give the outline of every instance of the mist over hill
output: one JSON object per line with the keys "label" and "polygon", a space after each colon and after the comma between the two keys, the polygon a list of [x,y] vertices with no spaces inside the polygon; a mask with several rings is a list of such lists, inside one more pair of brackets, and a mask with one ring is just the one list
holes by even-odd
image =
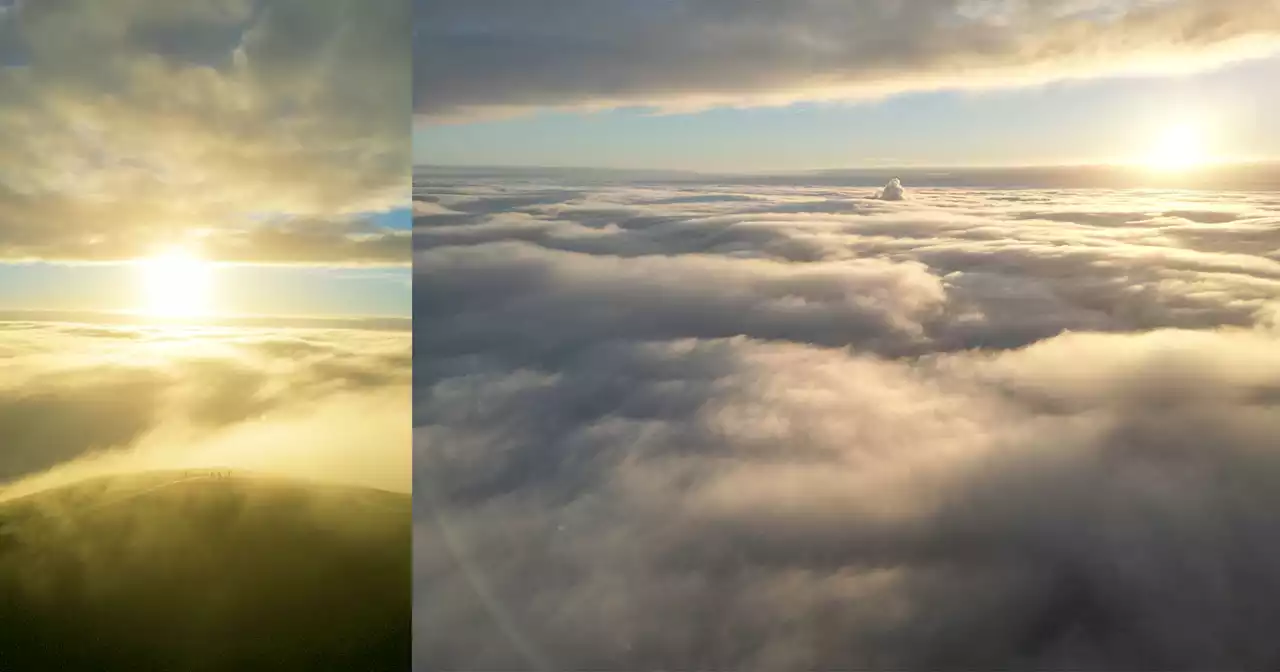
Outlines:
{"label": "mist over hill", "polygon": [[401,670],[407,666],[410,644],[409,495],[367,488],[331,485],[225,470],[188,470],[98,478],[0,503],[0,667],[5,670],[187,671],[245,669],[302,670]]}

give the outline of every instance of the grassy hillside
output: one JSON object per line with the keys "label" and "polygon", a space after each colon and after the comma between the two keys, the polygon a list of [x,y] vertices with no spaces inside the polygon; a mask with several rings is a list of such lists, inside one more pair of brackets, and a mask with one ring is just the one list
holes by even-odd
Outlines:
{"label": "grassy hillside", "polygon": [[219,472],[154,474],[99,479],[0,503],[0,670],[198,671],[215,670],[405,670],[408,666],[411,637],[411,509],[409,495]]}

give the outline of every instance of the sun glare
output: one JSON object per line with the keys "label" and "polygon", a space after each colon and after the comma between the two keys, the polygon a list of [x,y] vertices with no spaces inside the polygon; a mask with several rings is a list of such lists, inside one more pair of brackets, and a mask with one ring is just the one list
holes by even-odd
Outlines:
{"label": "sun glare", "polygon": [[158,317],[189,317],[207,314],[211,308],[212,292],[212,265],[184,249],[171,249],[139,262],[142,294],[142,310],[147,314]]}
{"label": "sun glare", "polygon": [[1205,163],[1206,159],[1203,135],[1198,127],[1188,123],[1183,123],[1168,127],[1157,137],[1151,153],[1146,162],[1150,168],[1163,171],[1180,171],[1189,169]]}

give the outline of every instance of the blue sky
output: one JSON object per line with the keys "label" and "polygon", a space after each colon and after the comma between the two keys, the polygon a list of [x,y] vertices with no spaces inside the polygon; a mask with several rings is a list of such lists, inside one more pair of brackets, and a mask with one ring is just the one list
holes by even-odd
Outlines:
{"label": "blue sky", "polygon": [[795,170],[872,166],[1056,165],[1065,163],[1126,161],[1142,158],[1163,128],[1189,118],[1202,127],[1206,152],[1219,158],[1280,158],[1280,133],[1275,132],[1274,112],[1280,105],[1280,57],[1241,62],[1193,75],[1075,80],[1007,90],[908,93],[869,103],[799,103],[784,107],[722,108],[690,114],[657,115],[636,109],[583,113],[545,111],[503,120],[466,123],[420,123],[415,133],[414,163],[438,165],[527,165],[710,170]]}
{"label": "blue sky", "polygon": [[367,215],[369,218],[380,226],[393,229],[404,230],[412,229],[412,210],[408,207],[402,208],[395,208],[380,212],[374,212]]}

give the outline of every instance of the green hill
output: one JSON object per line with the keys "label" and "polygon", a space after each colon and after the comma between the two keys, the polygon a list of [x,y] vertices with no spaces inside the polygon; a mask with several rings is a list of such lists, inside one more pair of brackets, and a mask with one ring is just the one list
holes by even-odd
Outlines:
{"label": "green hill", "polygon": [[324,485],[225,472],[201,472],[102,478],[0,503],[0,670],[193,671],[230,670],[407,670],[411,643],[411,508],[409,495],[362,488]]}

